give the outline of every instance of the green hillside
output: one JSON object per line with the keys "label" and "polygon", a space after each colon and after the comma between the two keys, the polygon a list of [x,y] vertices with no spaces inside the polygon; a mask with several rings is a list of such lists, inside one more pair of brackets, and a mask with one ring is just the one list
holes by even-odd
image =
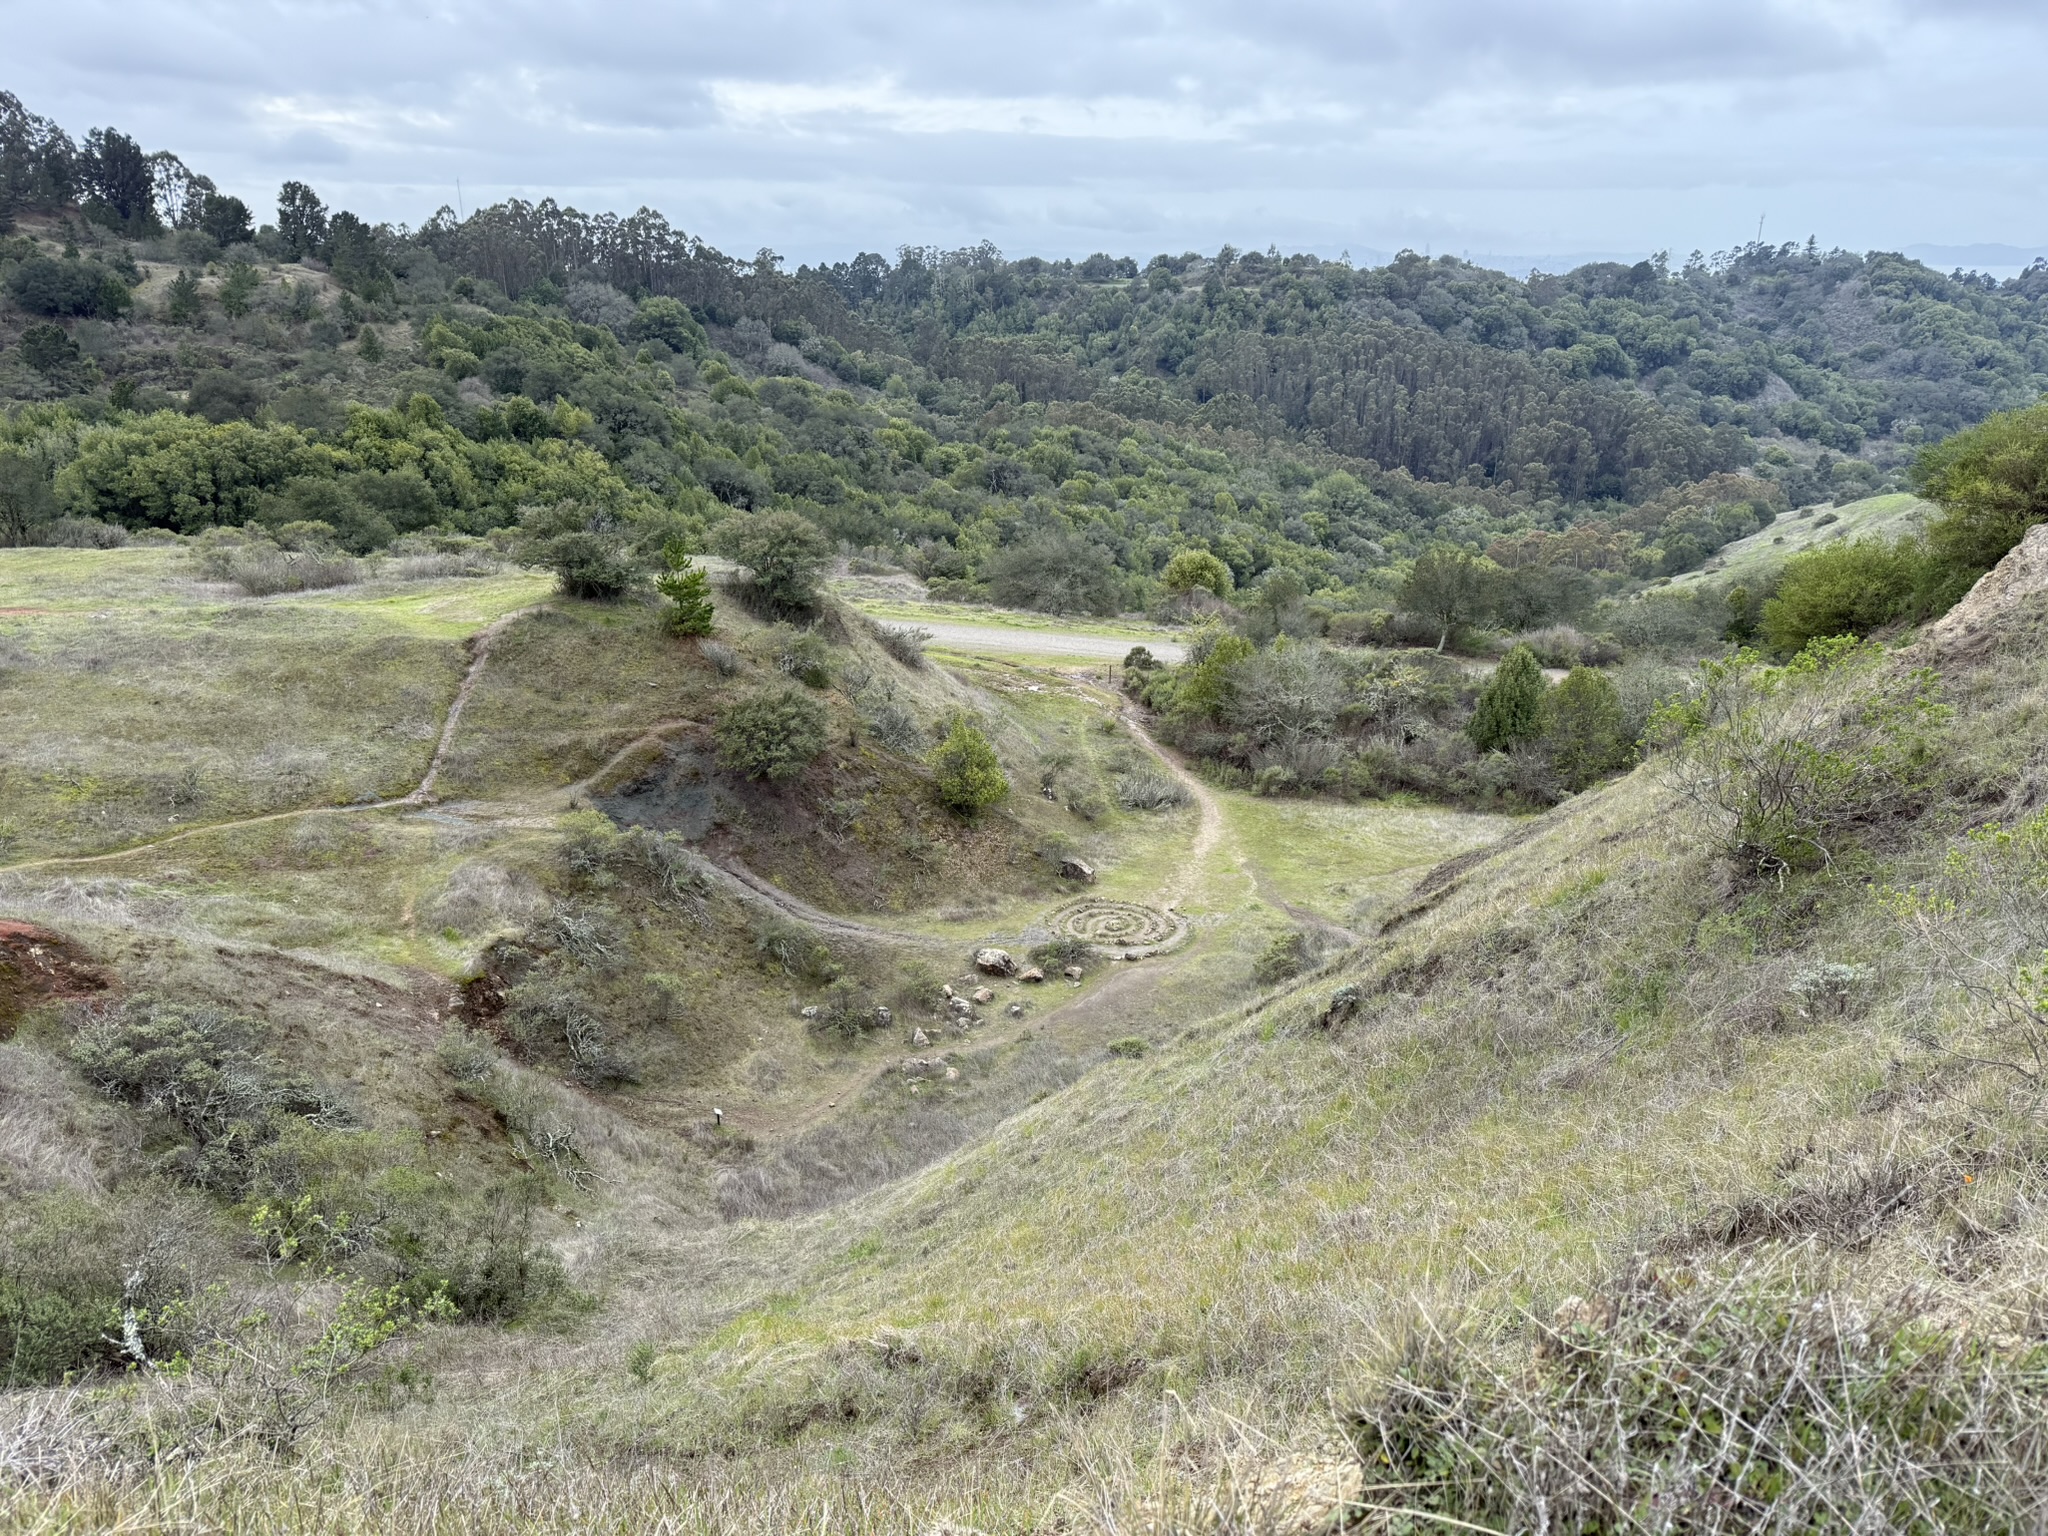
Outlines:
{"label": "green hillside", "polygon": [[1928,502],[1907,493],[1893,493],[1830,506],[1816,505],[1800,509],[1724,547],[1699,570],[1674,578],[1674,584],[1756,585],[1766,582],[1787,558],[1814,547],[1846,538],[1876,538],[1892,540],[1921,530],[1935,509]]}
{"label": "green hillside", "polygon": [[520,202],[377,228],[287,182],[272,220],[112,129],[79,142],[0,93],[0,1531],[857,1533],[861,1536],[2038,1532],[2048,1518],[2048,1148],[2039,1125],[2048,1038],[2048,415],[2039,267],[2006,284],[1808,246],[1512,278],[1408,253],[1378,270],[1274,251],[1057,262],[913,249],[797,271],[731,260],[665,223]]}

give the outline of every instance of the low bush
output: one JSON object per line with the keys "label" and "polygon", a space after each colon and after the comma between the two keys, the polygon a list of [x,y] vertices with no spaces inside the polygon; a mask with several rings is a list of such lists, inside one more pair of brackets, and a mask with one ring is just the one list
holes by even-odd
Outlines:
{"label": "low bush", "polygon": [[1790,870],[1826,865],[1853,836],[1911,810],[1937,780],[1943,728],[1949,716],[1932,671],[1901,667],[1879,646],[1846,638],[1816,642],[1786,667],[1770,666],[1751,651],[1704,666],[1701,692],[1662,709],[1652,730],[1674,744],[1669,778],[1704,827],[1731,857],[1756,872],[1781,877]]}
{"label": "low bush", "polygon": [[1862,637],[1911,613],[1925,564],[1924,548],[1916,537],[1890,542],[1874,539],[1845,540],[1793,555],[1785,564],[1776,593],[1762,604],[1760,623],[1771,646],[1783,655],[1795,655],[1816,639],[1845,635]]}
{"label": "low bush", "polygon": [[1313,964],[1316,955],[1310,936],[1299,930],[1291,930],[1275,936],[1253,965],[1253,978],[1261,985],[1270,986],[1299,975]]}
{"label": "low bush", "polygon": [[1149,764],[1141,764],[1117,776],[1114,785],[1116,800],[1127,810],[1158,811],[1187,804],[1190,797],[1186,787],[1177,777]]}
{"label": "low bush", "polygon": [[932,632],[924,628],[874,624],[873,630],[877,640],[892,657],[907,667],[921,669],[928,665],[924,649],[933,638]]}
{"label": "low bush", "polygon": [[812,930],[792,920],[766,913],[758,913],[750,920],[755,952],[764,969],[819,984],[836,980],[841,972],[831,950]]}
{"label": "low bush", "polygon": [[1006,797],[1010,787],[994,750],[978,727],[965,718],[955,719],[944,741],[934,750],[930,758],[935,787],[942,803],[958,814],[971,816]]}
{"label": "low bush", "polygon": [[351,1113],[335,1093],[282,1066],[261,1049],[265,1030],[259,1021],[207,1005],[138,997],[85,1018],[70,1041],[70,1057],[87,1081],[105,1095],[151,1111],[179,1128],[190,1145],[166,1165],[198,1186],[223,1193],[239,1193],[256,1155],[295,1117],[330,1126],[352,1124]]}
{"label": "low bush", "polygon": [[39,531],[35,541],[45,546],[96,549],[111,549],[124,547],[128,542],[127,531],[114,524],[88,517],[66,517],[53,520]]}
{"label": "low bush", "polygon": [[713,535],[713,547],[748,571],[746,591],[758,608],[771,617],[805,617],[813,611],[819,598],[818,582],[831,555],[831,544],[818,527],[794,512],[768,511],[732,515],[716,526]]}
{"label": "low bush", "polygon": [[1070,936],[1061,936],[1045,943],[1034,946],[1029,950],[1029,957],[1036,964],[1049,971],[1064,970],[1067,966],[1086,965],[1094,958],[1094,947],[1085,940]]}
{"label": "low bush", "polygon": [[750,778],[781,782],[795,777],[826,748],[828,716],[824,706],[791,686],[761,691],[730,704],[714,728],[722,763]]}
{"label": "low bush", "polygon": [[1361,1502],[1389,1508],[1399,1528],[1606,1532],[1646,1528],[1627,1511],[1655,1511],[1651,1528],[1670,1532],[2009,1531],[2031,1528],[2048,1468],[2048,1408],[2039,1389],[2048,1354],[2040,1343],[1944,1331],[1906,1306],[1878,1307],[1799,1292],[1749,1273],[1727,1278],[1645,1266],[1590,1299],[1569,1298],[1550,1320],[1527,1320],[1507,1353],[1480,1332],[1418,1326],[1350,1413],[1352,1439],[1368,1473]]}
{"label": "low bush", "polygon": [[823,637],[814,629],[797,630],[787,625],[778,625],[773,637],[774,661],[777,671],[813,689],[823,689],[831,684],[830,653]]}

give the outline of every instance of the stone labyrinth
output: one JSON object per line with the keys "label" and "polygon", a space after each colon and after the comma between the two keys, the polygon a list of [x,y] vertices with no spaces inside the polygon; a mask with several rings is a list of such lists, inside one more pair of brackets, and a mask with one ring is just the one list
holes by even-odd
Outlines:
{"label": "stone labyrinth", "polygon": [[1085,897],[1060,908],[1046,920],[1055,937],[1083,940],[1105,955],[1122,954],[1133,956],[1155,955],[1173,949],[1186,939],[1190,927],[1180,915],[1140,904]]}

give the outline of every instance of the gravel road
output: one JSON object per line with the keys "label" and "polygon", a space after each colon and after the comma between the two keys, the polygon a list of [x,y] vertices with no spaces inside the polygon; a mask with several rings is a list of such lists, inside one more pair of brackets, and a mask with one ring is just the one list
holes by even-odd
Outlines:
{"label": "gravel road", "polygon": [[936,644],[958,649],[1121,661],[1134,644],[1143,643],[1159,661],[1177,664],[1185,658],[1185,648],[1178,643],[1156,639],[1137,641],[1106,636],[1048,630],[987,626],[941,621],[913,621],[890,618],[876,621],[889,627],[922,628],[931,632]]}

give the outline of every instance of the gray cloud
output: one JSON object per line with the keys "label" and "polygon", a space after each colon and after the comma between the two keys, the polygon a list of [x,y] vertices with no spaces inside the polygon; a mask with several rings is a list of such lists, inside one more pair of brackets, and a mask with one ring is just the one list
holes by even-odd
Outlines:
{"label": "gray cloud", "polygon": [[2042,204],[2048,108],[2031,77],[2048,37],[2042,7],[2019,0],[1349,0],[1279,0],[1260,7],[1203,0],[997,0],[979,4],[541,4],[531,0],[256,4],[219,0],[84,0],[61,7],[0,0],[10,88],[77,131],[108,121],[183,156],[262,207],[288,175],[367,215],[417,223],[441,203],[551,194],[587,208],[656,205],[682,226],[738,253],[769,243],[796,260],[988,236],[1009,250],[1067,254],[1252,244],[1361,253],[1409,245],[1500,254],[1726,247],[1755,232],[1861,246],[2048,239]]}

